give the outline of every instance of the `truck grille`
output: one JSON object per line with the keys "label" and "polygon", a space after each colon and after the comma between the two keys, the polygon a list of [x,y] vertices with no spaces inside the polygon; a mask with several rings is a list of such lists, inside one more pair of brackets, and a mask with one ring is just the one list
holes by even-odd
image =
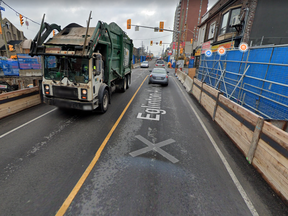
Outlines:
{"label": "truck grille", "polygon": [[78,99],[78,89],[76,88],[61,86],[55,86],[51,87],[53,88],[53,94],[55,97],[64,98],[74,99]]}

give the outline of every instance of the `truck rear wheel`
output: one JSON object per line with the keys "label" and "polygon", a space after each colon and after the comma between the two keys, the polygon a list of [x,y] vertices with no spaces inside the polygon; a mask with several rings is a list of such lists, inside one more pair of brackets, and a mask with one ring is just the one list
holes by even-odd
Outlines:
{"label": "truck rear wheel", "polygon": [[100,105],[100,109],[101,113],[104,113],[108,110],[109,96],[107,89],[105,89],[103,93],[102,99]]}
{"label": "truck rear wheel", "polygon": [[127,75],[126,77],[127,83],[127,88],[128,90],[131,84],[131,75]]}
{"label": "truck rear wheel", "polygon": [[125,92],[127,88],[127,79],[125,76],[124,79],[122,81],[122,90],[121,88],[122,92]]}

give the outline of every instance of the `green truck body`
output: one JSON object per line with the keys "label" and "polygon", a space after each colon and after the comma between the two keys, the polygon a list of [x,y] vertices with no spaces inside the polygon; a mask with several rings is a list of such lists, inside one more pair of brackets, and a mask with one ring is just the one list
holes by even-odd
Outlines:
{"label": "green truck body", "polygon": [[[113,22],[109,24],[99,21],[95,27],[89,27],[89,21],[87,27],[83,27],[77,24],[71,23],[62,30],[59,25],[54,24],[50,25],[42,21],[40,30],[32,42],[30,50],[30,56],[37,55],[42,57],[42,68],[43,72],[42,89],[44,103],[56,106],[84,110],[93,110],[99,107],[102,112],[106,112],[111,96],[112,92],[118,89],[123,92],[131,85],[131,75],[133,48],[133,42],[119,26]],[[57,29],[58,33],[45,42],[48,36]]]}

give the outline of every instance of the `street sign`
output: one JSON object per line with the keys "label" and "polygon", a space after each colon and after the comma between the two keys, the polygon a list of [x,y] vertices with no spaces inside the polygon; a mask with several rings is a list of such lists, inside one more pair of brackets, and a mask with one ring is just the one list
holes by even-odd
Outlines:
{"label": "street sign", "polygon": [[212,51],[210,49],[205,51],[205,56],[207,57],[211,57],[212,55]]}
{"label": "street sign", "polygon": [[158,32],[158,27],[156,27],[155,29],[154,27],[154,32]]}
{"label": "street sign", "polygon": [[239,49],[240,51],[245,52],[248,50],[248,44],[243,42],[241,44],[240,42]]}
{"label": "street sign", "polygon": [[6,9],[0,6],[0,10],[6,11],[4,10]]}
{"label": "street sign", "polygon": [[135,26],[135,31],[139,31],[139,26]]}
{"label": "street sign", "polygon": [[226,51],[226,49],[225,48],[221,46],[222,47],[219,47],[217,51],[219,55],[225,55]]}

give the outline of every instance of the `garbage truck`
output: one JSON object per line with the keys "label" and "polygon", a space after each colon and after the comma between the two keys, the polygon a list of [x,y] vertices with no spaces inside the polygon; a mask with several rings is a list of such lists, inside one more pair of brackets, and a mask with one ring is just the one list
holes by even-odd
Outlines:
{"label": "garbage truck", "polygon": [[[44,21],[45,14],[44,14],[39,31],[31,43],[30,52],[31,56],[41,56],[43,77],[42,84],[43,101],[47,104],[59,107],[76,109],[81,110],[94,110],[98,108],[102,113],[106,112],[111,101],[111,94],[117,89],[124,92],[128,89],[131,84],[131,72],[133,49],[133,42],[121,28],[114,22],[108,24],[98,20],[96,27],[89,27],[91,16],[91,11],[87,23],[87,28],[73,22],[62,29],[60,25],[54,24],[50,25]],[[50,34],[53,33],[53,37],[47,39]]]}

